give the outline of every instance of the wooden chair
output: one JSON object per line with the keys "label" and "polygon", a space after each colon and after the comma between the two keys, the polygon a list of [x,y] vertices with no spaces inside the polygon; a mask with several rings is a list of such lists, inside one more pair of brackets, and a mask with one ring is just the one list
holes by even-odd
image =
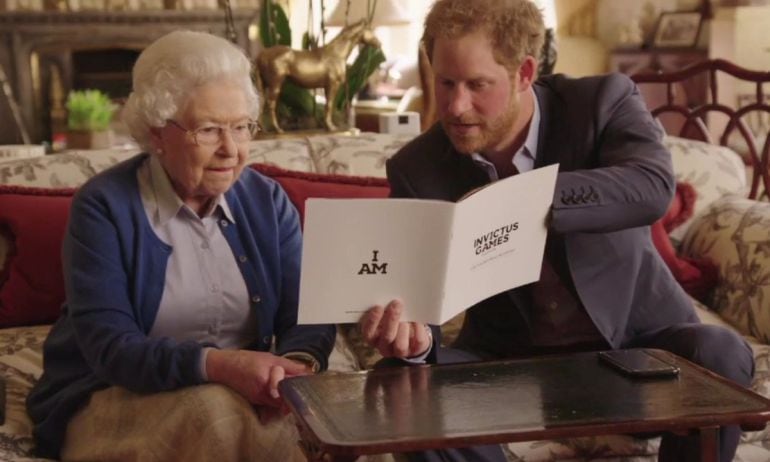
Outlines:
{"label": "wooden chair", "polygon": [[[642,73],[631,76],[646,99],[652,114],[659,120],[668,119],[664,126],[669,134],[726,146],[733,136],[745,144],[744,161],[752,168],[751,189],[748,197],[752,199],[769,199],[770,183],[770,137],[761,138],[762,132],[768,133],[766,128],[752,131],[751,126],[757,127],[757,121],[767,121],[770,117],[770,91],[765,90],[766,86],[770,87],[770,72],[761,72],[745,69],[720,58],[701,62],[675,72]],[[705,86],[702,101],[696,101],[684,94],[688,81],[691,88],[694,80]],[[753,88],[753,98],[737,97],[735,88]]]}

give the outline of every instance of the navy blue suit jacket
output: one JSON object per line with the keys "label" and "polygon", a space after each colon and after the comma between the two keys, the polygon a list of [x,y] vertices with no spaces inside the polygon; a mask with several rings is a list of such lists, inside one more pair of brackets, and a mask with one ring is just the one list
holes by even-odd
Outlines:
{"label": "navy blue suit jacket", "polygon": [[[543,77],[533,87],[542,113],[535,168],[558,163],[559,169],[552,208],[549,236],[560,241],[562,261],[552,261],[552,265],[568,268],[570,279],[564,282],[573,287],[598,331],[612,348],[621,347],[636,335],[680,322],[698,322],[691,302],[662,261],[651,241],[650,225],[665,213],[675,190],[670,154],[661,143],[662,132],[651,116],[632,81],[620,74],[574,79],[559,75]],[[393,197],[427,198],[456,201],[469,190],[489,182],[487,175],[468,156],[457,152],[439,123],[400,150],[386,165]],[[503,357],[514,352],[518,336],[527,334],[527,310],[521,308],[515,289],[508,298],[492,297],[469,309],[458,341],[460,345],[496,357]]]}

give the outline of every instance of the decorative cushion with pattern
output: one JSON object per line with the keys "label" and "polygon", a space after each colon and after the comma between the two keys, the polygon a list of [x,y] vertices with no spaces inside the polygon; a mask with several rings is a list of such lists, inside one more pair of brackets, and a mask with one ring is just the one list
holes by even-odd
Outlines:
{"label": "decorative cushion with pattern", "polygon": [[11,185],[50,188],[78,187],[94,175],[120,162],[136,155],[138,151],[132,150],[108,149],[106,150],[84,151],[80,152],[76,151],[39,157],[0,162],[0,185]]}
{"label": "decorative cushion with pattern", "polygon": [[311,172],[315,171],[315,166],[309,150],[306,138],[279,138],[275,139],[264,139],[250,142],[248,158],[248,163],[257,163],[271,165],[282,168],[305,172]]}
{"label": "decorative cushion with pattern", "polygon": [[402,134],[361,133],[357,136],[333,135],[312,136],[307,138],[311,155],[315,163],[316,172],[340,175],[347,175],[385,177],[385,161],[394,154],[404,145],[415,137],[414,135]]}
{"label": "decorative cushion with pattern", "polygon": [[664,145],[671,151],[673,166],[677,181],[687,183],[693,186],[697,193],[693,215],[669,234],[676,245],[681,241],[696,218],[713,202],[726,194],[736,193],[745,195],[747,188],[747,183],[744,163],[739,155],[728,148],[682,138],[668,136],[663,139]]}
{"label": "decorative cushion with pattern", "polygon": [[[27,159],[20,159],[0,162],[0,184],[51,188],[78,187],[96,174],[139,153],[139,149],[116,149],[75,151]],[[254,140],[249,145],[248,163],[263,163],[294,170],[311,172],[315,170],[315,165],[310,155],[307,138],[287,138],[271,140]]]}
{"label": "decorative cushion with pattern", "polygon": [[682,243],[681,251],[684,255],[697,258],[708,258],[719,264],[719,278],[712,298],[707,304],[743,334],[752,336],[765,343],[770,342],[770,246],[770,203],[754,201],[733,196],[717,200],[694,222]]}

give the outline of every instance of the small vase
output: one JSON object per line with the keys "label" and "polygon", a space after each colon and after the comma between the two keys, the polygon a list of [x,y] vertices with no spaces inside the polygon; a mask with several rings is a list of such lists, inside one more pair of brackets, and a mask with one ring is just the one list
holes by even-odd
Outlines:
{"label": "small vase", "polygon": [[67,149],[105,149],[111,147],[113,143],[112,131],[108,129],[109,130],[95,131],[67,131]]}

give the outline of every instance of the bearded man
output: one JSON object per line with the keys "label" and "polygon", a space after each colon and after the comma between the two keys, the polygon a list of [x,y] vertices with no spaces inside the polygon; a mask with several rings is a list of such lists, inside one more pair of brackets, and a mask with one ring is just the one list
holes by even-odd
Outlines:
{"label": "bearded man", "polygon": [[[557,75],[535,78],[544,32],[542,14],[530,0],[437,0],[426,18],[423,42],[435,74],[435,96],[440,122],[404,147],[386,164],[393,197],[422,198],[456,201],[469,191],[492,181],[558,162],[559,166],[540,281],[490,297],[468,308],[460,334],[451,349],[439,348],[439,329],[399,321],[404,306],[396,299],[386,307],[373,307],[359,321],[364,337],[385,356],[416,362],[452,362],[475,359],[496,359],[564,352],[643,347],[665,349],[745,386],[750,384],[754,366],[750,347],[733,330],[700,323],[688,296],[674,279],[652,244],[649,226],[664,214],[676,189],[670,154],[661,143],[662,134],[631,80],[619,73],[578,79]],[[497,446],[412,454],[418,460],[506,460]],[[682,461],[698,455],[698,445],[686,437],[663,435],[659,460]],[[732,461],[741,431],[733,425],[720,430],[721,461]],[[528,200],[524,197],[510,197],[511,203]]]}

